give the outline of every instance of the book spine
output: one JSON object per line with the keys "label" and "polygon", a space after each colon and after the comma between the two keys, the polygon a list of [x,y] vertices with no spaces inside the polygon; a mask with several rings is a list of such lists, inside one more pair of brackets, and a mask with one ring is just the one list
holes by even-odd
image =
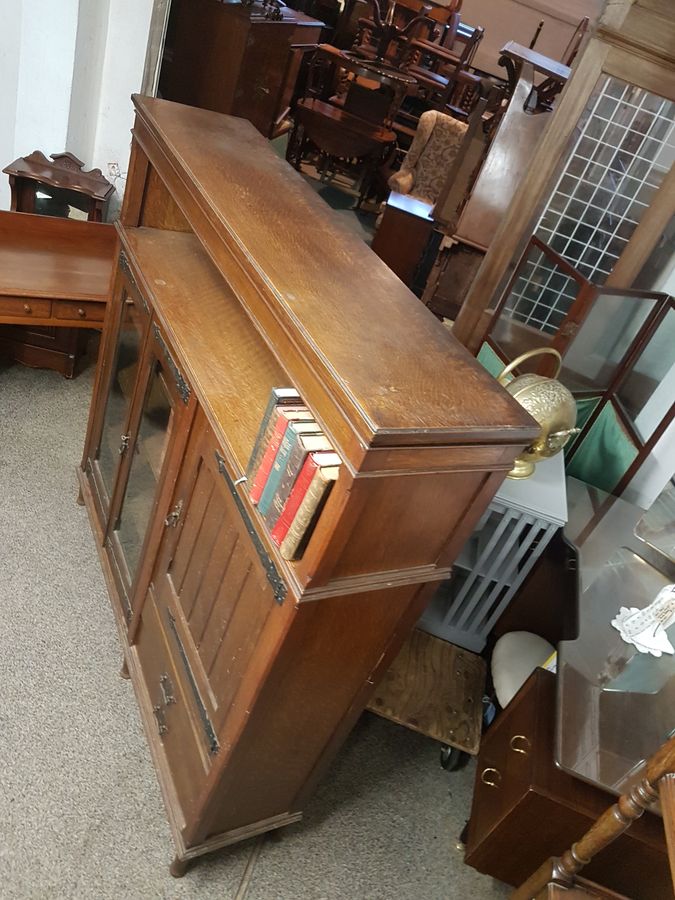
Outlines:
{"label": "book spine", "polygon": [[273,530],[289,496],[294,483],[299,474],[307,453],[300,435],[293,443],[289,453],[277,487],[265,516],[265,521],[268,529]]}
{"label": "book spine", "polygon": [[277,546],[281,545],[288,532],[290,526],[294,519],[317,469],[317,466],[310,453],[306,458],[293,485],[282,512],[272,530],[271,535],[272,540]]}
{"label": "book spine", "polygon": [[290,454],[293,448],[299,441],[299,436],[291,423],[286,430],[271,468],[258,504],[258,509],[261,515],[266,516],[268,512],[283,475]]}
{"label": "book spine", "polygon": [[321,469],[317,469],[309,485],[302,501],[283,541],[280,548],[281,554],[285,559],[294,559],[306,533],[310,527],[315,514],[328,487],[329,483],[322,476]]}
{"label": "book spine", "polygon": [[265,412],[262,418],[260,426],[247,468],[246,474],[249,481],[258,468],[266,447],[269,442],[274,426],[274,413],[277,406],[287,406],[301,401],[298,393],[291,389],[273,389],[270,396]]}
{"label": "book spine", "polygon": [[272,418],[274,423],[268,444],[262,456],[260,464],[253,478],[253,483],[249,495],[252,502],[257,505],[261,497],[276,456],[289,423],[287,418],[277,408]]}

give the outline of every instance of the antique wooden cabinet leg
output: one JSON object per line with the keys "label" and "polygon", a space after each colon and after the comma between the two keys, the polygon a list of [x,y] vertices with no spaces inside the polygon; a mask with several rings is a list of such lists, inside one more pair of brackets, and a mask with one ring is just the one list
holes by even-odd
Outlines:
{"label": "antique wooden cabinet leg", "polygon": [[180,878],[184,876],[190,867],[191,860],[187,859],[181,859],[180,857],[176,856],[172,862],[169,869],[171,876],[175,878]]}
{"label": "antique wooden cabinet leg", "polygon": [[129,679],[130,675],[126,658],[124,658],[120,672],[120,676],[125,679]]}
{"label": "antique wooden cabinet leg", "polygon": [[81,485],[80,485],[77,496],[76,501],[78,505],[83,506],[85,505],[85,503]]}

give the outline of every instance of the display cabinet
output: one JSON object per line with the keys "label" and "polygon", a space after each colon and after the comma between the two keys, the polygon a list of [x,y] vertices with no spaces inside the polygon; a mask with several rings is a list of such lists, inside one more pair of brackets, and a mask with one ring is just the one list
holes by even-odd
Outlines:
{"label": "display cabinet", "polygon": [[[450,566],[519,452],[539,428],[361,241],[342,228],[322,202],[247,121],[138,96],[132,155],[119,236],[121,251],[97,375],[80,479],[122,639],[126,668],[134,686],[176,845],[175,876],[201,854],[300,819],[307,798],[424,609],[435,584],[450,577]],[[339,474],[301,559],[287,561],[273,541],[246,487],[247,466],[272,388],[295,387],[341,460]]]}

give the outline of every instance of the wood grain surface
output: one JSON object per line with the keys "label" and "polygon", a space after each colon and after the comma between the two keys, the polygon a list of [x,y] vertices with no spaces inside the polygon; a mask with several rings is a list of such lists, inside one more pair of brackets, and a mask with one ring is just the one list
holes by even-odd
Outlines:
{"label": "wood grain surface", "polygon": [[405,643],[377,688],[367,708],[373,712],[444,743],[473,754],[478,753],[482,724],[482,698],[485,686],[486,662],[477,655],[416,629]]}
{"label": "wood grain surface", "polygon": [[134,96],[140,123],[163,149],[163,157],[150,160],[183,188],[173,191],[177,203],[188,216],[195,231],[223,274],[231,273],[232,257],[240,267],[252,273],[260,294],[247,300],[249,315],[263,316],[256,304],[266,305],[281,327],[295,342],[313,368],[325,375],[334,396],[339,397],[374,443],[444,443],[487,441],[511,443],[527,441],[534,432],[529,418],[363,242],[347,229],[285,161],[279,159],[250,123],[165,101]]}
{"label": "wood grain surface", "polygon": [[28,214],[2,211],[0,215],[0,295],[19,297],[52,298],[106,301],[108,296],[116,241],[115,230],[111,225]]}

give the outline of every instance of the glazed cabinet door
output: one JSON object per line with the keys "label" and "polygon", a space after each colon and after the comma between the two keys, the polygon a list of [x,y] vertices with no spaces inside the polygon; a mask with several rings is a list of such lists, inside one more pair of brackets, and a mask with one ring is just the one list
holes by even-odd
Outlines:
{"label": "glazed cabinet door", "polygon": [[[160,735],[184,813],[194,809],[203,779],[197,776],[187,780],[184,772],[185,760],[192,754],[202,761],[207,773],[220,751],[222,731],[239,691],[249,674],[251,661],[266,621],[280,609],[286,589],[234,496],[237,490],[226,471],[224,458],[210,428],[198,413],[174,492],[172,509],[168,516],[138,634],[137,651],[150,699],[158,697],[157,672],[153,659],[157,627],[161,628],[163,645],[167,647],[186,709],[182,713],[178,703],[162,707],[167,730]],[[172,721],[176,723],[173,734],[183,731],[188,720],[194,737],[187,748],[171,736]]]}
{"label": "glazed cabinet door", "polygon": [[125,448],[129,441],[128,430],[133,397],[138,378],[140,362],[150,318],[147,304],[138,290],[125,257],[121,254],[113,303],[114,315],[110,337],[112,352],[95,402],[96,417],[86,459],[86,470],[101,531],[106,531],[112,501]]}
{"label": "glazed cabinet door", "polygon": [[105,544],[125,617],[129,622],[134,610],[134,598],[142,561],[147,557],[146,543],[157,504],[159,489],[165,478],[168,460],[175,436],[185,430],[189,420],[191,390],[160,327],[153,321],[140,365],[133,401],[119,450],[120,459],[105,537]]}

